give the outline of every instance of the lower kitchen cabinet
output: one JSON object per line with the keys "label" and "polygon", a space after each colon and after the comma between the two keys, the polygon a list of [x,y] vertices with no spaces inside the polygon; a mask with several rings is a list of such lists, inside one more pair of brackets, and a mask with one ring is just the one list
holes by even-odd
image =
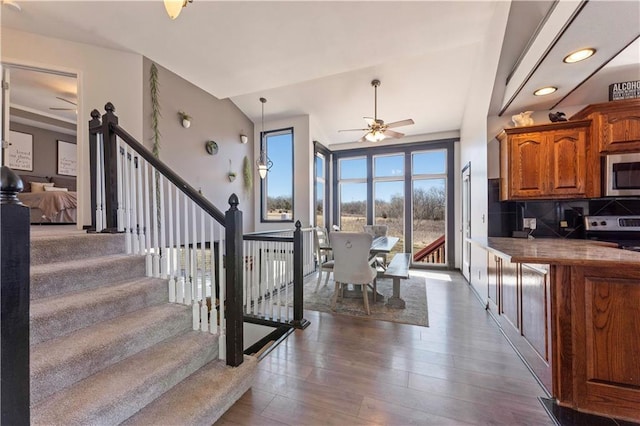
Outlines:
{"label": "lower kitchen cabinet", "polygon": [[539,380],[550,393],[552,388],[551,351],[551,322],[549,268],[547,265],[535,265],[519,263],[513,263],[507,259],[489,252],[488,267],[488,296],[487,307],[494,315],[505,335],[527,363]]}

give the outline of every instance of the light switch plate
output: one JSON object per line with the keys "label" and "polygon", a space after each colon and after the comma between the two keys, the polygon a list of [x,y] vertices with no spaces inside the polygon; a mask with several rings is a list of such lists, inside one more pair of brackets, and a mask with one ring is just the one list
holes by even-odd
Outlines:
{"label": "light switch plate", "polygon": [[536,228],[536,218],[523,218],[523,228],[528,229],[535,230]]}

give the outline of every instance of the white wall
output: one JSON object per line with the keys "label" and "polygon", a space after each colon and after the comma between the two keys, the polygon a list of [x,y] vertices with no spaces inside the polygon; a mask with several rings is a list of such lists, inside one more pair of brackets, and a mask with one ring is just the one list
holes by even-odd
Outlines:
{"label": "white wall", "polygon": [[[265,122],[263,131],[268,131],[293,127],[294,137],[294,205],[293,218],[294,222],[300,220],[303,228],[310,226],[313,222],[313,163],[314,159],[313,144],[310,134],[310,122],[308,114],[281,120]],[[255,231],[291,229],[295,226],[289,222],[261,223],[260,205],[260,178],[256,170],[254,177],[256,216],[255,214]],[[255,126],[254,139],[254,158],[259,158],[261,124]]]}
{"label": "white wall", "polygon": [[[465,165],[471,163],[471,232],[472,238],[481,238],[487,236],[488,203],[487,168],[487,116],[501,48],[510,6],[510,2],[495,2],[494,7],[494,14],[489,32],[479,51],[474,69],[479,71],[473,77],[470,87],[469,101],[466,105],[461,130],[461,143],[460,164]],[[481,296],[486,296],[486,277],[487,255],[485,251],[472,243],[471,258],[471,283]]]}
{"label": "white wall", "polygon": [[97,47],[86,44],[45,37],[35,34],[2,28],[2,61],[12,63],[74,73],[78,76],[78,130],[77,134],[78,148],[78,193],[79,197],[78,226],[90,223],[90,212],[88,149],[88,124],[91,109],[97,109],[103,114],[105,102],[111,101],[116,107],[116,112],[123,127],[136,138],[142,138],[142,56],[136,54]]}

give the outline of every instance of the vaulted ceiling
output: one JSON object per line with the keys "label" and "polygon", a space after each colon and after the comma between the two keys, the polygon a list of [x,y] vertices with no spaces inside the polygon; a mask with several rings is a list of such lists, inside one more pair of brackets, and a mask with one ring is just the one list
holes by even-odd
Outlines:
{"label": "vaulted ceiling", "polygon": [[[497,3],[492,1],[379,1],[233,2],[194,0],[174,22],[168,18],[160,1],[123,2],[99,1],[69,2],[22,1],[21,12],[5,7],[2,12],[2,26],[142,54],[219,98],[230,98],[251,120],[259,121],[261,96],[269,99],[264,111],[267,120],[307,114],[313,117],[324,143],[330,144],[355,141],[362,135],[357,132],[338,133],[339,129],[363,127],[363,116],[373,116],[373,90],[369,82],[376,77],[382,81],[378,94],[378,116],[389,122],[412,117],[416,125],[396,129],[412,136],[460,129],[476,61],[491,25],[507,25],[504,46],[489,46],[502,52],[489,114],[507,114],[526,109],[543,109],[575,103],[584,104],[606,100],[606,86],[611,82],[637,78],[640,73],[640,52],[637,41],[594,77],[588,78],[639,36],[640,2],[513,1],[508,23],[492,21]],[[569,68],[557,58],[587,44],[599,49],[594,62]],[[559,86],[559,93],[542,101],[531,96],[532,88],[547,81]],[[596,79],[611,67],[616,73]],[[589,81],[598,81],[599,89],[589,88]],[[47,107],[61,102],[53,97]]]}

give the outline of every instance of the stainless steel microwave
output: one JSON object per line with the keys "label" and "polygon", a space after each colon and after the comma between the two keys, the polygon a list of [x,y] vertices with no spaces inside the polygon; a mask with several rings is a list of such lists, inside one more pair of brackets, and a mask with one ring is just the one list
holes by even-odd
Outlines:
{"label": "stainless steel microwave", "polygon": [[640,196],[640,153],[626,153],[622,154],[611,154],[606,156],[604,174],[604,187],[606,196]]}

